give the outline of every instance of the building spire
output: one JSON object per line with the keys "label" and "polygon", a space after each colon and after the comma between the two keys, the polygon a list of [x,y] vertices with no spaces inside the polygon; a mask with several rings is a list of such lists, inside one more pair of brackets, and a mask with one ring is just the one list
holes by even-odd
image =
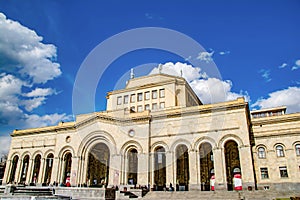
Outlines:
{"label": "building spire", "polygon": [[131,68],[130,77],[130,79],[133,79],[135,75],[134,74],[134,70],[135,69]]}
{"label": "building spire", "polygon": [[159,64],[158,68],[159,72],[160,75],[162,72],[162,64]]}

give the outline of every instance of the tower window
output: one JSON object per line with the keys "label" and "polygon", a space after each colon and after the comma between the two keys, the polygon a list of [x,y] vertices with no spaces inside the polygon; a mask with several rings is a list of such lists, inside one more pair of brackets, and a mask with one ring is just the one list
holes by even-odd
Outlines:
{"label": "tower window", "polygon": [[159,93],[160,98],[164,98],[165,96],[165,89],[161,89],[160,88]]}
{"label": "tower window", "polygon": [[153,90],[152,93],[152,99],[157,99],[157,90]]}
{"label": "tower window", "polygon": [[157,110],[158,108],[157,107],[157,103],[153,103],[152,106],[152,110]]}
{"label": "tower window", "polygon": [[146,92],[145,93],[145,100],[149,100],[150,98],[150,92],[148,91]]}
{"label": "tower window", "polygon": [[138,93],[137,96],[137,101],[142,101],[142,93]]}
{"label": "tower window", "polygon": [[124,104],[128,104],[128,95],[125,95],[124,98]]}
{"label": "tower window", "polygon": [[121,105],[122,103],[122,97],[120,96],[118,97],[117,98],[117,105]]}
{"label": "tower window", "polygon": [[133,103],[135,102],[135,94],[131,94],[131,97],[130,102]]}

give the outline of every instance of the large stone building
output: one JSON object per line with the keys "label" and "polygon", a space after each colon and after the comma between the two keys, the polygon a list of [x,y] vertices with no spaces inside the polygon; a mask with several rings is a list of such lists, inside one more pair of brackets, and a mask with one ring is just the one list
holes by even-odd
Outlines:
{"label": "large stone building", "polygon": [[285,189],[300,190],[300,113],[290,114],[285,114],[285,107],[263,110],[249,111],[248,103],[242,98],[226,102],[211,104],[203,104],[191,88],[184,78],[162,74],[156,74],[148,76],[130,79],[124,89],[107,93],[107,111],[78,115],[74,122],[62,122],[55,126],[20,130],[15,130],[11,135],[12,139],[3,183],[12,183],[38,184],[47,183],[65,183],[70,182],[72,186],[99,185],[103,184],[112,185],[150,185],[158,190],[171,183],[176,189],[195,190],[210,190],[213,176],[215,183],[215,190],[232,190],[234,186],[233,179],[236,173],[241,175],[243,189],[257,188],[261,189],[280,190]]}

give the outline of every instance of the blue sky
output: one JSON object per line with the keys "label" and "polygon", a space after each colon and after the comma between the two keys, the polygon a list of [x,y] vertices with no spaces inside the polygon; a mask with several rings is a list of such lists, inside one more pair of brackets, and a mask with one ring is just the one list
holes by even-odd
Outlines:
{"label": "blue sky", "polygon": [[[129,69],[149,63],[162,63],[166,73],[177,73],[181,70],[204,103],[211,103],[207,93],[207,87],[215,97],[215,101],[221,101],[213,91],[219,91],[214,88],[222,88],[225,96],[224,100],[230,100],[243,95],[249,102],[251,109],[256,109],[286,105],[289,113],[300,112],[300,2],[295,0],[249,1],[173,1],[102,1],[90,0],[86,1],[54,0],[39,1],[35,0],[0,0],[0,86],[0,142],[7,147],[8,135],[15,129],[19,129],[43,126],[55,124],[62,120],[73,120],[72,101],[73,88],[77,73],[85,59],[94,48],[102,42],[115,35],[131,29],[147,27],[160,27],[177,31],[190,37],[203,46],[206,51],[200,52],[198,56],[194,56],[183,58],[173,53],[155,49],[143,49],[134,51],[118,57],[105,71],[100,80],[96,91],[95,106],[96,111],[105,110],[106,104],[106,92],[114,89],[116,83],[122,77],[128,75]],[[201,66],[189,66],[191,59],[200,60],[204,63],[214,62],[221,76],[217,78],[205,77],[203,71],[191,73],[196,67],[201,70]],[[88,112],[92,111],[82,106],[82,112]],[[112,54],[114,50],[109,50],[107,54]]]}

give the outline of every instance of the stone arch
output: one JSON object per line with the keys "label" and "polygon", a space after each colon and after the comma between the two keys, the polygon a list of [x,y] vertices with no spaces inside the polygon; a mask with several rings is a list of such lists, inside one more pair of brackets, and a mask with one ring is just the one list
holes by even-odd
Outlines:
{"label": "stone arch", "polygon": [[9,183],[13,183],[15,181],[16,171],[17,167],[19,162],[21,162],[21,159],[19,154],[15,153],[13,155],[12,153],[11,159],[11,163],[8,180]]}
{"label": "stone arch", "polygon": [[63,159],[63,157],[66,153],[70,152],[72,155],[72,157],[76,156],[75,153],[75,152],[72,146],[68,145],[67,145],[63,147],[62,147],[59,152],[58,155],[59,158],[62,159]]}
{"label": "stone arch", "polygon": [[43,158],[43,154],[42,151],[38,150],[32,153],[32,157],[33,159],[38,155],[42,156],[40,157]]}
{"label": "stone arch", "polygon": [[143,149],[139,142],[138,142],[134,140],[130,140],[130,141],[125,142],[122,146],[120,150],[120,154],[123,155],[125,155],[130,149],[135,148],[137,149],[137,151],[139,154],[143,153]]}
{"label": "stone arch", "polygon": [[112,154],[116,154],[117,152],[116,143],[113,137],[108,133],[104,131],[95,131],[90,133],[85,137],[83,138],[79,146],[77,154],[83,157],[84,159],[88,151],[91,147],[97,143],[102,142],[107,145],[109,149]]}
{"label": "stone arch", "polygon": [[206,136],[205,136],[198,138],[194,143],[193,142],[194,146],[193,148],[196,150],[199,150],[201,144],[205,142],[209,143],[212,147],[212,148],[216,148],[217,146],[217,144],[213,138]]}
{"label": "stone arch", "polygon": [[55,155],[53,150],[51,149],[50,149],[45,152],[44,153],[44,157],[42,158],[46,159],[47,158],[49,154],[53,154],[53,157]]}
{"label": "stone arch", "polygon": [[29,158],[33,157],[32,156],[30,152],[28,151],[23,152],[20,156],[20,159],[23,160],[23,158],[27,155],[29,155]]}
{"label": "stone arch", "polygon": [[168,146],[165,142],[161,141],[157,141],[159,142],[154,142],[156,143],[152,144],[151,148],[151,152],[154,152],[156,148],[160,146],[164,148],[166,152],[169,151],[169,147]]}
{"label": "stone arch", "polygon": [[236,135],[232,134],[228,134],[224,136],[220,139],[220,140],[218,144],[218,147],[224,148],[225,143],[230,140],[236,141],[235,142],[238,144],[239,148],[240,146],[244,146],[242,139]]}
{"label": "stone arch", "polygon": [[276,151],[276,147],[279,145],[283,146],[284,150],[286,150],[286,146],[282,143],[278,142],[279,143],[275,143],[273,146],[273,150],[274,148]]}
{"label": "stone arch", "polygon": [[184,139],[179,139],[177,140],[171,145],[170,150],[171,151],[175,152],[177,147],[177,146],[182,145],[186,145],[186,146],[188,149],[189,152],[192,148],[192,145],[191,144],[188,140]]}

